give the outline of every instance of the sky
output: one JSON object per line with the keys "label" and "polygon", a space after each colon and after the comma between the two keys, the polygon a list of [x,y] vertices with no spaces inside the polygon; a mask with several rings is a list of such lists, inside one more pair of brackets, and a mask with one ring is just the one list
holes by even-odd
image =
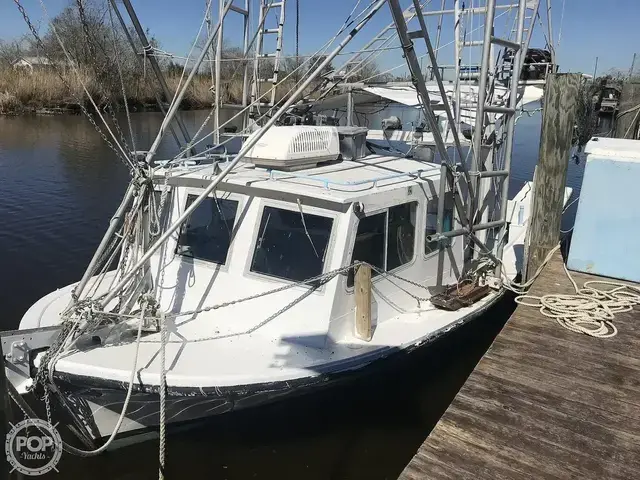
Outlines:
{"label": "sky", "polygon": [[[640,0],[550,0],[552,4],[553,38],[561,71],[593,73],[595,60],[598,56],[598,74],[614,68],[629,70],[634,52],[640,53]],[[132,0],[142,24],[159,40],[161,48],[180,56],[186,56],[199,28],[205,10],[206,0]],[[337,32],[353,8],[358,4],[360,10],[372,0],[298,0],[300,4],[300,51],[301,55],[314,53]],[[13,0],[0,0],[0,40],[9,41],[29,32]],[[388,7],[384,6],[359,35],[344,51],[351,52],[360,47],[392,21]],[[295,53],[295,0],[287,0],[284,51],[287,56]],[[399,50],[390,50],[379,55],[377,62],[381,71],[400,66],[391,73],[400,74],[407,72]],[[241,43],[241,26],[239,14],[230,13],[225,25],[224,39],[227,45],[238,47]],[[34,23],[43,32],[47,27],[47,19],[43,16],[39,0],[20,0]],[[474,40],[480,39],[483,16],[477,15],[467,26],[468,38]],[[54,16],[74,0],[43,0],[50,15]],[[496,30],[510,31],[513,12],[509,11],[496,19]],[[453,48],[444,45],[439,56],[440,65],[453,63]],[[540,24],[536,24],[531,47],[544,47],[545,41]],[[450,17],[443,23],[442,46],[452,39],[452,21]],[[464,56],[469,64],[476,63],[481,49],[468,49]],[[435,17],[430,17],[429,26],[434,39],[436,28]],[[440,6],[441,0],[432,0],[426,9],[433,10]],[[478,4],[481,0],[460,0],[469,7]],[[277,21],[272,14],[266,27],[276,27]],[[540,13],[546,30],[546,9],[541,6]],[[257,8],[253,8],[252,25],[257,25]],[[499,6],[513,3],[508,0],[498,0]],[[411,0],[400,0],[404,8],[410,4]],[[447,8],[452,8],[453,0],[446,0]],[[245,0],[235,0],[236,5],[244,5]],[[216,12],[218,0],[212,0]],[[257,5],[258,0],[249,0],[252,5]]]}

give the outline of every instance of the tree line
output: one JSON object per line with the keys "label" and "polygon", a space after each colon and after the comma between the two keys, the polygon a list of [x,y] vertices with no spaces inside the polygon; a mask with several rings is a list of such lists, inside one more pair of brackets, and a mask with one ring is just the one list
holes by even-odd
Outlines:
{"label": "tree line", "polygon": [[[55,32],[50,27],[42,35],[40,41],[28,35],[13,41],[0,42],[0,96],[0,112],[4,103],[13,101],[26,106],[48,104],[70,104],[88,100],[79,84],[77,71],[92,96],[101,106],[107,103],[121,105],[126,100],[133,105],[151,105],[158,94],[165,102],[171,100],[164,97],[144,57],[144,48],[133,29],[125,33],[106,2],[82,0],[83,9],[79,9],[74,0],[52,20]],[[245,69],[251,78],[255,73],[260,78],[270,78],[273,74],[273,58],[259,60],[257,73],[253,71],[253,52],[244,59],[241,47],[225,45],[222,52],[221,71],[221,98],[223,103],[241,103]],[[198,71],[182,105],[186,108],[206,108],[213,102],[213,89],[210,68],[214,58],[210,55]],[[321,56],[295,58],[284,55],[279,65],[279,80],[286,79],[278,89],[278,96],[284,95],[315,66],[325,59]],[[170,88],[176,88],[184,67],[184,60],[162,52],[159,43],[148,30],[146,33]],[[51,63],[28,75],[12,66],[14,61],[22,57],[44,57]],[[375,64],[368,64],[348,80],[359,81],[379,73]],[[334,69],[329,64],[321,73],[328,76]],[[136,45],[134,51],[129,39]],[[377,80],[390,79],[378,76]],[[203,47],[204,38],[198,44]]]}

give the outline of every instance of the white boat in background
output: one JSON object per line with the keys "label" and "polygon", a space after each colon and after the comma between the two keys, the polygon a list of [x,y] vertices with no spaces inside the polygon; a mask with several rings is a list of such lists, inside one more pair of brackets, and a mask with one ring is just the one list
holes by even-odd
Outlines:
{"label": "white boat in background", "polygon": [[[215,119],[214,147],[189,157],[195,138],[174,158],[157,160],[156,150],[190,82],[191,74],[174,98],[158,135],[141,162],[129,159],[134,178],[82,280],[40,298],[23,316],[19,330],[2,333],[8,379],[20,394],[40,388],[61,403],[92,440],[158,427],[161,421],[179,423],[271,401],[293,393],[322,387],[390,356],[420,347],[487,312],[506,292],[505,284],[515,279],[521,267],[531,198],[529,185],[508,201],[508,186],[516,111],[524,100],[517,78],[500,86],[492,82],[490,51],[496,45],[515,49],[510,69],[519,73],[529,41],[524,22],[536,17],[538,1],[521,0],[513,12],[517,26],[511,39],[494,37],[495,0],[486,1],[483,58],[477,85],[444,84],[440,78],[428,86],[417,64],[412,41],[431,41],[425,27],[409,34],[407,21],[424,19],[419,1],[403,12],[397,0],[380,0],[364,7],[338,47],[300,81],[295,92],[280,104],[265,102],[258,77],[244,91],[247,108],[244,145],[236,156],[220,152],[223,123]],[[312,82],[374,15],[388,6],[416,87],[363,87],[364,92],[419,107],[430,130],[409,153],[382,152],[368,141],[368,132],[347,119],[347,125],[326,125],[311,111],[312,124],[299,125],[293,108]],[[431,162],[414,153],[420,145],[431,148]],[[468,141],[460,137],[462,123],[474,125]],[[215,40],[218,27],[210,33],[199,62]],[[255,64],[266,57],[263,44],[258,42]],[[224,5],[220,27],[233,2]],[[261,0],[261,15],[273,7]],[[448,120],[443,128],[435,109]],[[273,84],[278,83],[277,56]]]}

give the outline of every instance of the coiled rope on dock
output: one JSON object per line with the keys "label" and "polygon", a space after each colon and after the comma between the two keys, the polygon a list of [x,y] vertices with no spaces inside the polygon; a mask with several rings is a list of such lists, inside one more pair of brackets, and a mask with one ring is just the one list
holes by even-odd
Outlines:
{"label": "coiled rope on dock", "polygon": [[[627,284],[605,280],[594,280],[585,282],[580,289],[564,264],[563,268],[575,291],[575,294],[550,294],[539,296],[526,294],[516,297],[515,302],[522,305],[539,308],[540,312],[546,317],[555,319],[561,326],[576,333],[580,333],[599,338],[610,338],[616,335],[618,331],[614,323],[615,314],[631,311],[636,305],[640,305],[640,288]],[[596,288],[595,285],[612,287],[608,289]]]}

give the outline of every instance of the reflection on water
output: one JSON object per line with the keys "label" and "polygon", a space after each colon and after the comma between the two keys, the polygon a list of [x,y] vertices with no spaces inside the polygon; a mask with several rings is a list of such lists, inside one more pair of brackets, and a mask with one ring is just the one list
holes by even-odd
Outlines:
{"label": "reflection on water", "polygon": [[[425,437],[508,316],[511,306],[508,302],[499,310],[447,337],[428,352],[417,352],[367,375],[352,384],[315,395],[217,418],[195,431],[170,436],[168,447],[169,479],[189,475],[214,478],[371,479],[395,478]],[[0,117],[0,306],[3,314],[0,329],[16,328],[24,311],[42,295],[79,279],[126,187],[128,172],[85,119],[79,116],[25,117]],[[95,478],[156,478],[157,442],[149,442],[92,459],[74,459],[65,454],[57,478],[85,478],[88,471]],[[538,152],[540,116],[523,117],[518,123],[510,191],[512,196],[532,175]],[[137,150],[144,150],[150,145],[163,117],[156,113],[132,114]],[[379,128],[380,120],[391,114],[400,115],[404,122],[411,122],[416,110],[398,109],[360,118],[372,128]],[[579,188],[584,164],[569,163],[568,185]],[[195,131],[208,112],[183,112],[189,130]],[[159,157],[171,155],[177,150],[169,134],[160,147]],[[575,204],[562,225],[566,229],[575,213]]]}
{"label": "reflection on water", "polygon": [[[34,116],[0,117],[0,270],[12,274],[0,276],[0,304],[3,310],[1,328],[15,328],[25,310],[37,299],[51,291],[78,280],[105,231],[109,219],[117,207],[129,178],[129,172],[83,116]],[[158,113],[132,114],[137,150],[144,150],[150,145],[162,121],[162,115]],[[194,132],[208,112],[184,112],[183,117],[188,127]],[[168,134],[160,146],[158,157],[163,158],[174,154],[178,151],[172,137]],[[123,119],[122,126],[127,130]]]}

